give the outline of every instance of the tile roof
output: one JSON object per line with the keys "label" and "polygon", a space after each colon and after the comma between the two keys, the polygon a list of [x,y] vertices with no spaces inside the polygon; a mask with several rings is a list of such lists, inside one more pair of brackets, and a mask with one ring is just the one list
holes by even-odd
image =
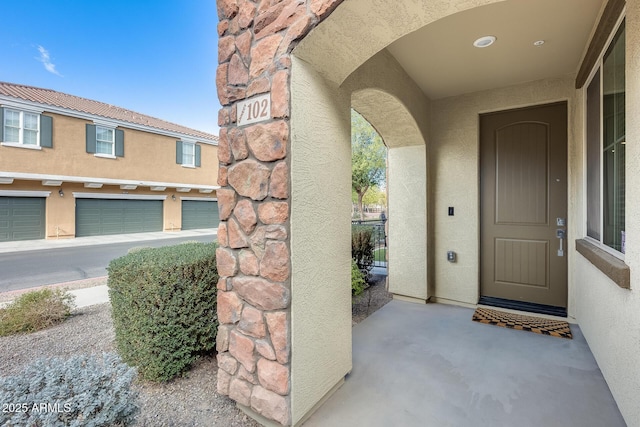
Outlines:
{"label": "tile roof", "polygon": [[67,94],[48,89],[39,88],[25,85],[4,82],[0,82],[0,95],[21,99],[27,101],[75,111],[149,127],[218,142],[217,136],[136,112],[112,105]]}

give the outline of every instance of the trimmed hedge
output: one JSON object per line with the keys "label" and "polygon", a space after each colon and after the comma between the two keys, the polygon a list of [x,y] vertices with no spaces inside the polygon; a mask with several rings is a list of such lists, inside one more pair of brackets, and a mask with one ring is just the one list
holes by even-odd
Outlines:
{"label": "trimmed hedge", "polygon": [[217,244],[190,243],[166,247],[142,249],[112,261],[108,268],[108,283],[118,351],[125,362],[138,368],[139,375],[146,379],[156,381],[167,381],[188,370],[198,356],[214,351],[218,324],[216,312],[216,290],[218,278],[215,253]]}

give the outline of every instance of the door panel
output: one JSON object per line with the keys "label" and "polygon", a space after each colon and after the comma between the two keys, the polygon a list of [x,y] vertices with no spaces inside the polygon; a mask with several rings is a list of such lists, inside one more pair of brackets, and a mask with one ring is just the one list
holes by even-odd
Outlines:
{"label": "door panel", "polygon": [[15,197],[0,197],[0,242],[9,241],[40,239],[45,239],[45,198]]}
{"label": "door panel", "polygon": [[483,115],[480,119],[481,199],[481,296],[492,297],[562,307],[567,306],[567,242],[563,241],[563,252],[559,253],[560,243],[555,230],[567,228],[557,226],[556,218],[567,219],[567,103],[549,105]]}
{"label": "door panel", "polygon": [[217,201],[209,201],[205,200],[201,201],[187,200],[182,200],[182,230],[213,228],[218,228],[219,219],[218,206]]}
{"label": "door panel", "polygon": [[130,200],[108,199],[76,199],[76,237],[158,231],[162,231],[163,223],[163,214],[162,207],[164,203],[160,200]]}

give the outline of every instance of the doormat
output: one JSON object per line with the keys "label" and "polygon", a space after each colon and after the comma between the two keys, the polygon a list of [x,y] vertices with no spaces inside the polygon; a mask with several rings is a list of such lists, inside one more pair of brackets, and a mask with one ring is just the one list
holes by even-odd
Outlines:
{"label": "doormat", "polygon": [[572,339],[572,335],[569,322],[530,316],[521,315],[484,308],[477,308],[473,315],[472,320],[476,322],[532,332],[540,334]]}

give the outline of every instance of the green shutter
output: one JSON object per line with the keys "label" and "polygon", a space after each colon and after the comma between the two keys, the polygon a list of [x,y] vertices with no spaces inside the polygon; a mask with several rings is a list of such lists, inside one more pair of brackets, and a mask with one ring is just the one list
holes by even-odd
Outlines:
{"label": "green shutter", "polygon": [[50,116],[40,115],[40,146],[47,148],[52,148],[52,117]]}
{"label": "green shutter", "polygon": [[115,129],[115,156],[118,157],[124,157],[124,134],[123,130],[119,129]]}
{"label": "green shutter", "polygon": [[176,163],[178,164],[182,164],[183,155],[182,150],[182,142],[180,141],[176,141]]}
{"label": "green shutter", "polygon": [[86,152],[89,153],[96,153],[96,126],[91,124],[86,124]]}
{"label": "green shutter", "polygon": [[200,167],[201,165],[201,146],[197,144],[195,146],[195,165],[196,167]]}

